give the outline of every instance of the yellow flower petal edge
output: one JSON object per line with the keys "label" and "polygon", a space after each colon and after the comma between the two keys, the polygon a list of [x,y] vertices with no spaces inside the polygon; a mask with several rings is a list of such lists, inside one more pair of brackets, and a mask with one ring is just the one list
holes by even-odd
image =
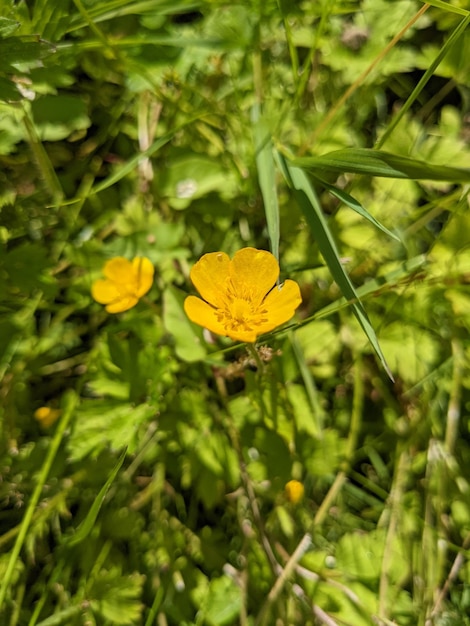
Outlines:
{"label": "yellow flower petal edge", "polygon": [[122,257],[115,257],[106,262],[103,268],[104,279],[99,279],[94,282],[91,289],[92,296],[98,303],[106,305],[106,311],[110,313],[118,313],[128,310],[137,304],[140,298],[144,296],[150,289],[153,283],[154,273],[154,268],[150,260],[145,257],[136,257],[131,261]]}
{"label": "yellow flower petal edge", "polygon": [[184,305],[185,311],[191,321],[215,333],[243,342],[255,342],[257,337],[272,330],[291,319],[302,300],[298,284],[292,280],[287,280],[280,286],[275,285],[279,272],[279,266],[274,256],[268,251],[248,247],[237,252],[232,259],[222,252],[207,253],[193,267],[190,273],[191,280],[202,298],[187,296]]}

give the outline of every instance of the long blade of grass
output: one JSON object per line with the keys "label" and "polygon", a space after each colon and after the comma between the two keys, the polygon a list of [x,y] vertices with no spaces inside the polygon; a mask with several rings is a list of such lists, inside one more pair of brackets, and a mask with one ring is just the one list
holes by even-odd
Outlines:
{"label": "long blade of grass", "polygon": [[177,130],[166,134],[158,139],[146,150],[137,154],[126,162],[109,176],[91,189],[89,195],[94,195],[104,190],[113,185],[135,169],[142,160],[151,156],[172,139]]}
{"label": "long blade of grass", "polygon": [[394,380],[392,374],[383,354],[371,323],[355,289],[340,260],[340,256],[315,192],[307,176],[303,170],[288,163],[282,156],[278,154],[278,161],[287,181],[293,192],[297,202],[305,217],[319,247],[321,253],[331,272],[334,279],[340,288],[344,296],[348,301],[358,321],[380,360],[389,377]]}
{"label": "long blade of grass", "polygon": [[[193,47],[211,50],[225,51],[240,50],[242,47],[239,42],[215,37],[200,37],[168,35],[137,36],[108,38],[113,50],[134,48],[140,46],[163,46],[179,48]],[[104,44],[101,39],[91,39],[80,41],[67,41],[57,44],[56,48],[59,52],[72,50],[77,53],[82,50],[89,50],[102,49]],[[130,64],[130,58],[125,61]]]}
{"label": "long blade of grass", "polygon": [[[189,2],[185,0],[178,2],[171,0],[164,2],[160,0],[146,0],[131,3],[127,0],[118,0],[110,2],[101,3],[96,6],[91,7],[88,12],[94,21],[96,23],[128,15],[137,15],[149,12],[161,15],[197,10],[201,7],[202,2]],[[77,14],[71,18],[69,32],[82,28],[87,25],[82,15]]]}
{"label": "long blade of grass", "polygon": [[442,9],[453,13],[461,15],[465,17],[465,16],[469,15],[470,11],[463,8],[457,6],[451,5],[449,3],[442,0],[426,0],[426,4],[433,6],[436,8]]}
{"label": "long blade of grass", "polygon": [[312,175],[312,178],[316,181],[340,201],[363,217],[376,227],[392,238],[399,242],[401,241],[400,238],[388,229],[371,215],[355,198],[346,192],[330,184],[316,176]]}
{"label": "long blade of grass", "polygon": [[64,194],[59,180],[48,155],[38,135],[30,110],[29,103],[23,103],[23,121],[29,142],[30,147],[39,170],[42,176],[45,185],[55,204],[60,204]]}
{"label": "long blade of grass", "polygon": [[255,151],[259,183],[263,199],[269,237],[271,245],[271,252],[279,260],[280,219],[279,216],[279,208],[276,190],[275,169],[273,155],[273,150],[271,138],[269,130],[260,115],[260,106],[257,102],[252,109],[252,120]]}
{"label": "long blade of grass", "polygon": [[430,164],[420,160],[396,155],[383,151],[361,148],[359,149],[344,149],[331,152],[321,156],[296,158],[289,160],[292,165],[313,170],[313,172],[356,173],[380,177],[445,181],[454,182],[470,182],[470,169],[449,167],[442,165]]}
{"label": "long blade of grass", "polygon": [[34,513],[54,460],[58,451],[65,433],[78,401],[77,395],[71,391],[64,395],[62,406],[63,408],[62,416],[56,430],[37,480],[36,485],[21,523],[20,529],[9,559],[0,587],[0,615],[7,591],[13,575],[16,563],[26,538]]}
{"label": "long blade of grass", "polygon": [[[141,161],[155,154],[161,148],[172,140],[176,133],[186,126],[202,116],[202,114],[193,117],[163,136],[154,141],[149,148],[135,155],[121,166],[116,169],[112,174],[90,189],[87,193],[87,197],[97,194],[113,185],[130,173],[138,166]],[[72,199],[61,203],[62,206],[70,205],[83,200],[83,197],[76,197]]]}
{"label": "long blade of grass", "polygon": [[[112,174],[90,189],[85,192],[87,198],[107,189],[132,172],[139,164],[142,160],[148,158],[169,142],[180,129],[180,126],[174,130],[159,138],[146,150],[138,153],[115,170]],[[84,196],[80,196],[61,202],[60,205],[65,206],[83,202]]]}
{"label": "long blade of grass", "polygon": [[433,76],[434,72],[448,52],[464,32],[470,21],[470,13],[467,12],[466,17],[462,20],[449,37],[446,42],[442,47],[434,60],[430,65],[412,92],[382,136],[376,143],[376,148],[382,147],[388,138],[415,101],[430,78]]}
{"label": "long blade of grass", "polygon": [[105,483],[96,497],[86,517],[80,525],[77,531],[69,540],[65,542],[67,546],[73,546],[79,544],[88,536],[92,529],[108,491],[111,485],[114,481],[123,463],[127,450],[127,446],[122,452],[118,460]]}

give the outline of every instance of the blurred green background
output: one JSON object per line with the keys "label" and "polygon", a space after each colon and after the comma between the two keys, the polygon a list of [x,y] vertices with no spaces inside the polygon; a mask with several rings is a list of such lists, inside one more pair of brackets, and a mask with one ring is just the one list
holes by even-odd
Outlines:
{"label": "blurred green background", "polygon": [[[221,625],[461,626],[470,623],[470,437],[469,433],[470,221],[468,194],[470,179],[470,11],[465,0],[422,2],[418,0],[233,0],[0,0],[0,623],[6,626]],[[184,316],[184,297],[194,291],[189,278],[190,267],[206,252],[223,251],[230,255],[247,245],[272,251],[280,260],[281,277],[298,281],[304,299],[293,321],[260,340],[263,368],[250,361],[245,346],[205,334]],[[147,256],[156,268],[153,288],[132,310],[113,316],[91,298],[90,290],[107,259]],[[284,488],[292,478],[305,487],[298,503]]]}

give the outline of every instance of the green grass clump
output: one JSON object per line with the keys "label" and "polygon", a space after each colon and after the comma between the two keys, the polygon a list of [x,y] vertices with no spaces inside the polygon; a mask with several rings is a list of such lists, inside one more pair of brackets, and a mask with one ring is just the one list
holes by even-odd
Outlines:
{"label": "green grass clump", "polygon": [[[0,624],[7,626],[161,626],[376,625],[421,626],[470,624],[470,514],[469,357],[470,304],[468,76],[470,72],[470,14],[464,2],[397,0],[276,1],[101,0],[0,0],[0,469]],[[222,251],[231,256],[247,246],[271,251],[279,261],[282,280],[293,279],[301,286],[302,303],[292,321],[248,346],[208,334],[191,323],[183,311],[185,297],[194,291],[188,274],[204,253]],[[92,299],[91,289],[107,261],[116,257],[147,257],[156,270],[152,286],[133,308],[114,315]]]}

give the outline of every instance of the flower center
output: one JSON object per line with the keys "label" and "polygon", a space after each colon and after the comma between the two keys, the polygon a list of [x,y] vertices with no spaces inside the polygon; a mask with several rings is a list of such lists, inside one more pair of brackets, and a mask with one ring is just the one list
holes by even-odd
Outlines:
{"label": "flower center", "polygon": [[114,283],[117,289],[122,297],[126,297],[130,296],[137,297],[138,287],[139,289],[139,284],[137,278],[133,278],[127,281],[119,282]]}
{"label": "flower center", "polygon": [[266,311],[255,308],[252,302],[244,298],[233,296],[227,300],[224,308],[217,311],[218,319],[224,326],[227,331],[248,331],[253,330],[256,326],[265,321],[263,317]]}

